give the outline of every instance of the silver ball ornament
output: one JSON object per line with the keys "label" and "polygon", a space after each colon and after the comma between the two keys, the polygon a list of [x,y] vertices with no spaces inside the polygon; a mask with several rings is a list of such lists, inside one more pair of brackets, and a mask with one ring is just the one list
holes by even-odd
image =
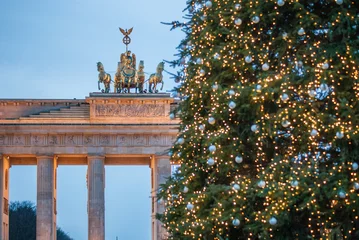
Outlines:
{"label": "silver ball ornament", "polygon": [[292,182],[291,180],[291,186],[294,187],[298,187],[299,183],[297,180],[293,180]]}
{"label": "silver ball ornament", "polygon": [[314,137],[318,135],[318,131],[316,129],[312,129],[311,133],[309,134],[313,137]]}
{"label": "silver ball ornament", "polygon": [[262,66],[262,70],[264,71],[268,71],[269,69],[269,64],[268,63],[264,63]]}
{"label": "silver ball ornament", "polygon": [[259,127],[257,127],[259,126],[255,124],[251,126],[251,131],[254,132],[258,132]]}
{"label": "silver ball ornament", "polygon": [[242,163],[243,161],[243,157],[241,156],[236,156],[235,158],[235,162],[238,163]]}
{"label": "silver ball ornament", "polygon": [[359,183],[355,182],[354,185],[355,190],[359,190]]}
{"label": "silver ball ornament", "polygon": [[175,119],[175,114],[173,113],[172,112],[169,116],[169,117],[171,120]]}
{"label": "silver ball ornament", "polygon": [[285,1],[283,0],[278,0],[277,3],[278,6],[283,6],[285,3]]}
{"label": "silver ball ornament", "polygon": [[232,101],[228,104],[228,105],[230,109],[234,109],[236,107],[236,103]]}
{"label": "silver ball ornament", "polygon": [[255,16],[253,17],[252,18],[252,22],[256,24],[259,23],[260,19],[259,16]]}
{"label": "silver ball ornament", "polygon": [[189,191],[188,187],[185,186],[183,189],[183,192],[186,193]]}
{"label": "silver ball ornament", "polygon": [[238,19],[235,19],[234,24],[238,26],[240,26],[242,24],[242,20],[240,18],[236,18]]}
{"label": "silver ball ornament", "polygon": [[204,76],[206,72],[204,71],[206,70],[201,69],[200,72],[200,76]]}
{"label": "silver ball ornament", "polygon": [[212,2],[210,1],[206,1],[205,5],[207,8],[211,8],[212,6]]}
{"label": "silver ball ornament", "polygon": [[355,172],[357,170],[359,166],[358,167],[358,163],[354,162],[353,164],[352,162],[352,168]]}
{"label": "silver ball ornament", "polygon": [[285,41],[288,37],[288,33],[284,32],[282,33],[282,37]]}
{"label": "silver ball ornament", "polygon": [[283,93],[281,96],[281,100],[284,102],[288,101],[289,99],[289,95],[287,93]]}
{"label": "silver ball ornament", "polygon": [[305,34],[305,32],[304,28],[300,28],[298,31],[298,35],[300,35],[301,36]]}
{"label": "silver ball ornament", "polygon": [[211,116],[208,120],[208,123],[212,125],[215,124],[216,120],[212,117]]}
{"label": "silver ball ornament", "polygon": [[327,70],[329,68],[329,64],[326,62],[322,64],[322,68],[323,70]]}
{"label": "silver ball ornament", "polygon": [[342,139],[344,137],[344,133],[340,131],[338,131],[337,133],[336,131],[336,136],[338,139]]}
{"label": "silver ball ornament", "polygon": [[234,184],[233,187],[233,189],[237,191],[240,190],[240,186],[238,184]]}
{"label": "silver ball ornament", "polygon": [[235,10],[239,11],[241,9],[241,5],[237,3],[236,5],[235,3]]}
{"label": "silver ball ornament", "polygon": [[245,57],[245,62],[247,63],[251,63],[253,61],[252,56],[249,55]]}
{"label": "silver ball ornament", "polygon": [[264,180],[260,180],[257,185],[259,186],[257,187],[264,188],[266,186],[266,182]]}
{"label": "silver ball ornament", "polygon": [[205,127],[202,123],[199,127],[199,130],[203,131],[205,128]]}
{"label": "silver ball ornament", "polygon": [[235,91],[231,89],[231,90],[228,91],[228,95],[232,96],[235,95]]}
{"label": "silver ball ornament", "polygon": [[310,90],[308,93],[310,97],[315,97],[316,95],[316,91],[314,90]]}
{"label": "silver ball ornament", "polygon": [[193,204],[189,203],[187,205],[187,209],[190,210],[192,210],[194,208]]}
{"label": "silver ball ornament", "polygon": [[213,166],[215,163],[215,162],[213,158],[209,158],[207,161],[207,163],[209,166]]}
{"label": "silver ball ornament", "polygon": [[218,90],[218,86],[219,85],[215,84],[213,85],[212,86],[212,90],[215,90],[213,91]]}
{"label": "silver ball ornament", "polygon": [[216,150],[216,146],[214,145],[210,145],[209,148],[208,148],[211,153],[215,152]]}
{"label": "silver ball ornament", "polygon": [[177,143],[182,145],[185,141],[184,138],[178,138]]}
{"label": "silver ball ornament", "polygon": [[338,196],[341,198],[345,198],[346,197],[346,193],[342,190],[341,190],[338,192]]}
{"label": "silver ball ornament", "polygon": [[343,0],[335,0],[335,2],[339,5],[343,4]]}
{"label": "silver ball ornament", "polygon": [[233,225],[235,226],[239,226],[240,224],[240,220],[238,219],[234,219],[232,222]]}
{"label": "silver ball ornament", "polygon": [[269,221],[269,224],[272,225],[276,225],[277,223],[277,219],[275,217],[271,217]]}
{"label": "silver ball ornament", "polygon": [[288,127],[289,127],[291,123],[287,120],[283,120],[285,121],[281,121],[283,122],[281,123],[283,127],[287,128]]}

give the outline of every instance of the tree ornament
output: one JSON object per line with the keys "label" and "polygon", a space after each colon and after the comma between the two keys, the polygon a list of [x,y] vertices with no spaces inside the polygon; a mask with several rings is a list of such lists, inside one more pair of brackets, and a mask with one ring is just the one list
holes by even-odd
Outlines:
{"label": "tree ornament", "polygon": [[260,19],[259,16],[253,16],[252,18],[252,22],[256,24],[259,23]]}
{"label": "tree ornament", "polygon": [[192,210],[194,208],[193,204],[189,203],[187,205],[187,209],[190,210]]}
{"label": "tree ornament", "polygon": [[235,91],[231,89],[231,90],[228,91],[228,95],[232,96],[235,95]]}
{"label": "tree ornament", "polygon": [[326,62],[322,64],[322,68],[323,70],[327,70],[329,68],[329,64]]}
{"label": "tree ornament", "polygon": [[211,116],[208,120],[209,124],[211,124],[211,125],[215,124],[216,120],[212,117]]}
{"label": "tree ornament", "polygon": [[245,57],[245,62],[247,63],[251,63],[253,61],[252,56],[249,55]]}
{"label": "tree ornament", "polygon": [[164,201],[161,197],[159,200],[158,198],[158,203],[161,204],[163,204]]}
{"label": "tree ornament", "polygon": [[199,127],[199,130],[203,131],[205,128],[205,127],[202,123]]}
{"label": "tree ornament", "polygon": [[285,3],[285,1],[283,0],[278,0],[277,2],[278,6],[283,6]]}
{"label": "tree ornament", "polygon": [[238,11],[241,9],[241,5],[237,3],[236,5],[235,3],[235,10]]}
{"label": "tree ornament", "polygon": [[239,226],[240,224],[240,220],[238,219],[234,219],[232,222],[233,225],[235,226]]}
{"label": "tree ornament", "polygon": [[262,70],[264,71],[268,71],[269,69],[269,64],[268,63],[264,63],[262,66]]}
{"label": "tree ornament", "polygon": [[335,2],[339,5],[343,4],[343,0],[335,0]]}
{"label": "tree ornament", "polygon": [[329,88],[327,84],[323,83],[319,85],[321,86],[320,87],[321,91],[325,92],[329,90]]}
{"label": "tree ornament", "polygon": [[198,58],[196,62],[198,64],[203,64],[203,59],[199,58]]}
{"label": "tree ornament", "polygon": [[314,137],[318,135],[318,131],[316,129],[312,129],[311,133],[309,134]]}
{"label": "tree ornament", "polygon": [[214,145],[210,145],[209,148],[208,148],[211,153],[215,152],[216,150],[216,146]]}
{"label": "tree ornament", "polygon": [[242,24],[242,20],[240,18],[236,18],[238,19],[235,19],[234,23],[236,24],[234,25],[240,26]]}
{"label": "tree ornament", "polygon": [[256,91],[259,92],[261,91],[262,86],[259,84],[257,84],[256,87]]}
{"label": "tree ornament", "polygon": [[314,90],[310,90],[308,94],[309,94],[310,97],[315,97],[316,95],[316,91]]}
{"label": "tree ornament", "polygon": [[172,112],[169,116],[171,120],[175,119],[175,114],[173,113]]}
{"label": "tree ornament", "polygon": [[217,53],[214,54],[214,59],[217,60],[220,58],[220,55]]}
{"label": "tree ornament", "polygon": [[359,190],[359,183],[355,182],[354,185],[355,190]]}
{"label": "tree ornament", "polygon": [[215,85],[212,85],[212,90],[216,91],[216,89],[217,91],[219,86],[217,84],[213,84]]}
{"label": "tree ornament", "polygon": [[342,190],[341,190],[338,192],[338,196],[341,198],[345,198],[346,197],[346,193]]}
{"label": "tree ornament", "polygon": [[259,126],[255,124],[251,126],[251,131],[254,132],[258,132],[259,127],[257,127]]}
{"label": "tree ornament", "polygon": [[355,172],[358,168],[358,163],[354,162],[353,164],[352,162],[352,168]]}
{"label": "tree ornament", "polygon": [[238,163],[242,163],[243,161],[243,157],[241,156],[236,156],[235,158],[235,162]]}
{"label": "tree ornament", "polygon": [[291,180],[291,186],[294,187],[298,187],[299,183],[297,180],[293,180],[292,182]]}
{"label": "tree ornament", "polygon": [[209,158],[207,161],[207,163],[209,166],[213,166],[215,163],[215,162],[213,158]]}
{"label": "tree ornament", "polygon": [[289,100],[289,98],[288,94],[284,93],[281,95],[281,99],[284,103],[285,102]]}
{"label": "tree ornament", "polygon": [[271,217],[269,221],[269,224],[272,225],[276,225],[277,223],[277,219],[275,217]]}
{"label": "tree ornament", "polygon": [[238,184],[234,184],[233,187],[233,189],[237,191],[240,190],[240,186]]}
{"label": "tree ornament", "polygon": [[170,150],[168,153],[168,157],[169,155],[171,157],[173,154],[172,150],[171,152]]}
{"label": "tree ornament", "polygon": [[344,133],[340,131],[338,131],[337,133],[336,131],[336,136],[338,139],[342,139],[344,137]]}
{"label": "tree ornament", "polygon": [[302,68],[304,64],[303,63],[302,61],[298,61],[297,63],[297,67],[300,68]]}
{"label": "tree ornament", "polygon": [[200,72],[200,76],[204,76],[206,72],[204,71],[206,70],[201,69]]}
{"label": "tree ornament", "polygon": [[283,120],[285,121],[281,121],[283,122],[281,123],[283,127],[287,128],[288,127],[289,127],[291,123],[287,120]]}
{"label": "tree ornament", "polygon": [[288,34],[285,32],[282,33],[282,37],[285,41],[288,37]]}
{"label": "tree ornament", "polygon": [[298,35],[300,35],[301,36],[305,34],[305,30],[302,28],[301,27],[298,31]]}
{"label": "tree ornament", "polygon": [[232,101],[231,102],[230,101],[228,105],[230,109],[234,109],[236,107],[236,103]]}
{"label": "tree ornament", "polygon": [[257,187],[264,188],[266,186],[266,182],[264,180],[260,180],[257,185],[259,186]]}
{"label": "tree ornament", "polygon": [[181,145],[185,142],[184,138],[178,138],[177,143]]}
{"label": "tree ornament", "polygon": [[206,1],[205,5],[207,8],[211,8],[212,6],[212,2],[210,1]]}
{"label": "tree ornament", "polygon": [[185,186],[183,189],[183,192],[186,193],[189,191],[188,187]]}

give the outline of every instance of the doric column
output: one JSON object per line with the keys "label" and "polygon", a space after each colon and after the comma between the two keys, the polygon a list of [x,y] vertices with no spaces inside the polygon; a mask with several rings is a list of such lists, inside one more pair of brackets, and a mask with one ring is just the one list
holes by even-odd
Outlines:
{"label": "doric column", "polygon": [[9,240],[9,171],[10,165],[8,156],[4,156],[0,154],[0,205],[1,209],[0,218],[1,225],[0,226],[0,239],[7,240]]}
{"label": "doric column", "polygon": [[164,228],[162,228],[160,221],[156,219],[156,213],[162,213],[164,210],[164,205],[163,201],[161,202],[157,199],[156,195],[159,189],[160,184],[164,183],[171,173],[171,167],[170,162],[168,156],[152,156],[151,161],[151,174],[152,196],[152,240],[163,240],[167,239],[167,233]]}
{"label": "doric column", "polygon": [[105,240],[105,209],[104,192],[105,184],[104,163],[105,157],[101,156],[88,156],[88,170],[87,174],[88,196],[88,240]]}
{"label": "doric column", "polygon": [[55,181],[56,173],[56,169],[57,165],[56,160],[53,156],[37,156],[37,201],[36,232],[36,240],[56,240],[56,208],[55,204],[56,200],[56,179]]}

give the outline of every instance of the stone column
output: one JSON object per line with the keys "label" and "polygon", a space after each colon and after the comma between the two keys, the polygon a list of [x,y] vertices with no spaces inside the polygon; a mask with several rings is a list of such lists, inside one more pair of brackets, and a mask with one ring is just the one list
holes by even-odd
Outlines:
{"label": "stone column", "polygon": [[52,156],[37,156],[37,205],[36,228],[36,240],[56,240],[56,209],[55,202],[56,190],[55,186],[56,182],[55,180],[56,172],[56,159]]}
{"label": "stone column", "polygon": [[1,206],[0,213],[0,239],[7,240],[9,240],[9,173],[10,163],[9,158],[8,156],[4,156],[0,154],[0,208]]}
{"label": "stone column", "polygon": [[167,233],[165,229],[161,226],[161,222],[156,219],[156,213],[162,213],[164,210],[164,203],[158,201],[156,195],[159,189],[160,184],[164,183],[171,174],[171,167],[170,162],[168,156],[152,156],[151,161],[151,169],[152,201],[152,240],[167,240]]}
{"label": "stone column", "polygon": [[101,156],[88,156],[88,170],[87,174],[88,198],[88,240],[105,240],[105,211],[104,192],[105,184],[104,167],[104,163],[105,157]]}

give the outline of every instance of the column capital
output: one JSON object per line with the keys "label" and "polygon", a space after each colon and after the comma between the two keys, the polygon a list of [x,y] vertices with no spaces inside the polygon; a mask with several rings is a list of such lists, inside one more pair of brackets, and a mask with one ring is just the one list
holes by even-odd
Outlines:
{"label": "column capital", "polygon": [[36,158],[38,160],[43,160],[54,159],[54,155],[37,155]]}
{"label": "column capital", "polygon": [[89,160],[105,160],[105,156],[103,155],[88,155],[87,158]]}

